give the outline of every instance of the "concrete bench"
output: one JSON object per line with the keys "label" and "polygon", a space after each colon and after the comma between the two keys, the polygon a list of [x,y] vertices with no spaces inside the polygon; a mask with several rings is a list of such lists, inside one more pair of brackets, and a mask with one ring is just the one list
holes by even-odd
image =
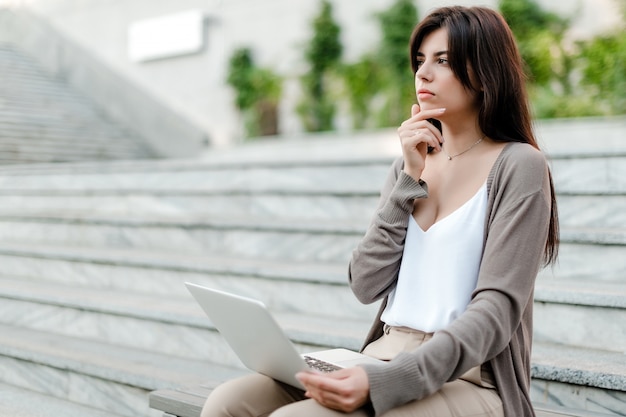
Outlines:
{"label": "concrete bench", "polygon": [[[175,389],[171,389],[159,390],[151,392],[149,396],[149,403],[151,408],[165,412],[163,417],[199,417],[205,399],[211,391],[219,382],[207,382],[209,383],[192,386],[182,387]],[[583,410],[578,410],[566,407],[543,404],[535,404],[535,409],[537,417],[609,417],[605,414],[600,414]]]}

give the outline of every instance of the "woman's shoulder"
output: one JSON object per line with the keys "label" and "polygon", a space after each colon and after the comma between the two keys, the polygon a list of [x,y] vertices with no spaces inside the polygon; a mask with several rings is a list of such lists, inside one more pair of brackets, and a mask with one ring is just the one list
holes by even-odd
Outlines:
{"label": "woman's shoulder", "polygon": [[513,142],[509,142],[504,148],[499,158],[499,164],[502,168],[512,170],[534,171],[538,169],[542,172],[542,168],[547,166],[547,159],[543,152],[527,143]]}
{"label": "woman's shoulder", "polygon": [[534,188],[538,185],[541,189],[548,174],[548,164],[544,153],[528,143],[510,142],[505,146],[492,170],[490,177],[493,183],[507,184],[522,188],[529,187]]}
{"label": "woman's shoulder", "polygon": [[531,145],[527,143],[517,142],[510,142],[503,148],[503,155],[507,160],[512,161],[521,161],[530,162],[535,161],[545,163],[546,158],[543,152]]}

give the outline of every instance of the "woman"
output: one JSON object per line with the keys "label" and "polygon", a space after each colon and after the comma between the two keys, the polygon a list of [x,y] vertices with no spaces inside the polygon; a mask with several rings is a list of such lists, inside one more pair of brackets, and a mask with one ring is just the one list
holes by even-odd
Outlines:
{"label": "woman", "polygon": [[351,416],[534,416],[529,396],[533,290],[539,267],[556,259],[558,243],[558,221],[552,182],[545,158],[538,149],[532,130],[521,60],[511,33],[503,18],[491,9],[455,7],[435,10],[415,28],[409,45],[418,103],[411,110],[412,115],[398,129],[403,155],[393,165],[382,191],[378,209],[366,234],[354,252],[350,264],[350,286],[360,302],[369,303],[383,299],[380,312],[368,336],[363,352],[387,362],[381,365],[363,365],[326,374],[301,373],[297,376],[307,389],[305,393],[257,375],[222,385],[207,399],[202,417],[227,416]]}

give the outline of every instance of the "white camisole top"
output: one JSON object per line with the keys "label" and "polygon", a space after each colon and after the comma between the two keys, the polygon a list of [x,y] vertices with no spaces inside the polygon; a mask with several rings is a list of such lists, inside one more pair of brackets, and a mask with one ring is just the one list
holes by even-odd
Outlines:
{"label": "white camisole top", "polygon": [[483,184],[474,196],[451,214],[433,224],[425,233],[411,214],[409,220],[399,275],[395,289],[390,293],[387,305],[381,317],[382,321],[391,326],[403,326],[426,332],[434,332],[445,327],[466,310],[476,286],[483,248],[484,228],[487,205],[487,197],[486,184]]}

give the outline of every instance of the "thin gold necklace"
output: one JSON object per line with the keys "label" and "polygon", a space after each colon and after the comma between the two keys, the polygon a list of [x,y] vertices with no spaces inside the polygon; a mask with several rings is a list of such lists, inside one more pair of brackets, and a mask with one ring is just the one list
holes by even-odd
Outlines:
{"label": "thin gold necklace", "polygon": [[485,135],[479,139],[469,147],[463,151],[454,155],[449,155],[442,146],[442,150],[446,156],[449,161],[467,152],[482,142],[486,135]]}

